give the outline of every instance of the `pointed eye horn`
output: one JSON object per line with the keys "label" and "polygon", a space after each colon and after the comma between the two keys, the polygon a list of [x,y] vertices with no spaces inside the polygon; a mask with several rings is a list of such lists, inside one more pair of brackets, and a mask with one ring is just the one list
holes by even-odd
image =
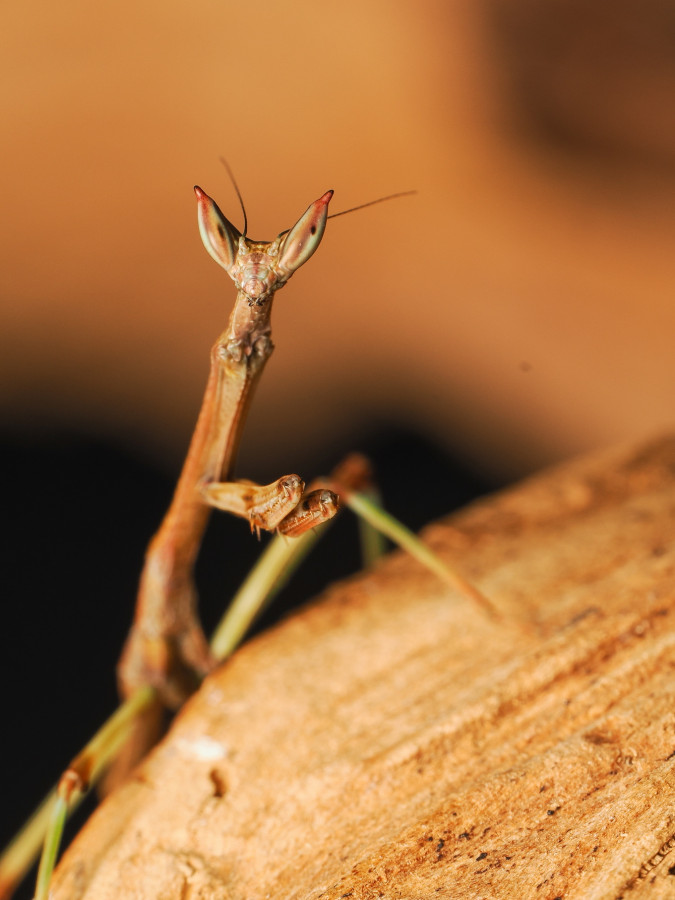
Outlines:
{"label": "pointed eye horn", "polygon": [[305,213],[283,238],[280,247],[278,268],[287,278],[308,260],[317,249],[324,233],[327,217],[328,205],[334,192],[330,190],[308,207]]}
{"label": "pointed eye horn", "polygon": [[214,260],[229,273],[236,259],[239,239],[241,234],[228,220],[223,214],[215,202],[199,187],[195,185],[194,189],[198,202],[198,219],[200,234],[205,247]]}

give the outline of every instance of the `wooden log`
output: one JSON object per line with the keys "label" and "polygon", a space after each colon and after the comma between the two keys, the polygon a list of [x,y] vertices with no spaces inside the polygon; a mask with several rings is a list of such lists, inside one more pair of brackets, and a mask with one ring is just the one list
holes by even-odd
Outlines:
{"label": "wooden log", "polygon": [[393,553],[373,570],[330,589],[320,601],[248,644],[206,682],[179,716],[169,735],[126,785],[103,804],[68,851],[54,879],[54,900],[313,898],[323,900],[383,898],[675,898],[675,798],[675,437],[645,445],[572,462],[479,503],[424,531],[425,539],[442,557],[451,560],[495,602],[504,618],[493,622],[401,553]]}

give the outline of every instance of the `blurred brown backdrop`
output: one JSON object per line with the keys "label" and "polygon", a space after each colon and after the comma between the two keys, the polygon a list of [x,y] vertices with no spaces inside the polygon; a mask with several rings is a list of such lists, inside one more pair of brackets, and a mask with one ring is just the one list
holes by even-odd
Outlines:
{"label": "blurred brown backdrop", "polygon": [[[240,474],[270,480],[293,470],[308,478],[334,464],[346,448],[373,449],[389,507],[414,528],[464,501],[490,482],[508,479],[575,452],[673,427],[675,288],[675,11],[667,0],[451,0],[236,3],[214,0],[89,3],[8,0],[0,17],[0,197],[0,467],[3,471],[2,620],[0,651],[4,719],[13,738],[2,742],[3,843],[115,703],[113,668],[129,622],[143,549],[165,508],[193,426],[207,374],[209,348],[228,318],[234,287],[200,246],[192,184],[198,182],[237,224],[241,214],[218,156],[229,158],[246,199],[252,237],[268,238],[291,225],[313,199],[333,187],[335,211],[408,187],[419,194],[330,222],[319,253],[278,296],[274,316],[276,351],[261,385],[241,454]],[[204,620],[212,624],[259,549],[242,522],[215,516],[197,570]],[[313,595],[322,584],[358,565],[350,518],[343,515],[270,615]],[[426,437],[442,448],[395,435],[376,446],[363,439],[381,424]],[[452,453],[482,474],[480,484],[448,464]]]}
{"label": "blurred brown backdrop", "polygon": [[200,247],[192,185],[198,181],[238,223],[238,204],[217,157],[227,155],[246,198],[252,237],[268,238],[292,224],[311,200],[331,186],[336,211],[396,190],[418,188],[418,195],[330,222],[320,253],[276,299],[276,351],[256,402],[240,469],[274,477],[289,468],[300,445],[322,449],[374,420],[403,423],[439,440],[495,477],[506,478],[577,451],[672,426],[675,238],[675,13],[661,0],[587,4],[577,0],[447,0],[245,4],[208,0],[102,4],[71,0],[56,4],[30,2],[5,4],[0,39],[2,151],[0,410],[5,423],[33,427],[55,424],[106,434],[177,464],[184,451],[205,382],[209,346],[226,321],[234,288]]}

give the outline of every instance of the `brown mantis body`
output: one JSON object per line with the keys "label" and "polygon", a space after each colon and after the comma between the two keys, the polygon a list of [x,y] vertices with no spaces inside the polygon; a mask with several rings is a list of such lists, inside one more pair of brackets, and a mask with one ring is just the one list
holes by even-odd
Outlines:
{"label": "brown mantis body", "polygon": [[277,530],[295,536],[332,516],[337,510],[337,496],[328,490],[314,491],[303,500],[304,482],[293,474],[266,486],[231,481],[234,462],[248,407],[258,380],[273,349],[271,337],[271,311],[274,294],[317,249],[325,227],[331,190],[314,202],[293,228],[269,242],[255,242],[240,233],[223,215],[213,200],[196,186],[201,236],[208,251],[235,281],[238,293],[229,324],[212,348],[210,374],[192,442],[168,512],[148,548],[141,578],[134,623],[117,670],[123,696],[130,696],[137,687],[150,683],[157,689],[164,703],[173,707],[179,705],[214,664],[197,616],[192,571],[212,506],[248,518],[252,529]]}

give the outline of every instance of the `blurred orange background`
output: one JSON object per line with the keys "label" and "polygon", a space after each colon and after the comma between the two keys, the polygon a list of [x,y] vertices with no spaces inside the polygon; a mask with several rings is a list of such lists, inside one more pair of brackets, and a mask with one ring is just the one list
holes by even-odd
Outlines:
{"label": "blurred orange background", "polygon": [[67,427],[110,436],[176,466],[184,453],[205,383],[210,345],[224,326],[234,297],[232,285],[199,243],[192,183],[198,182],[241,227],[238,203],[218,156],[227,156],[245,196],[252,238],[269,238],[292,224],[316,196],[333,187],[335,212],[395,191],[416,187],[418,194],[330,222],[320,252],[276,298],[274,317],[276,352],[261,385],[242,452],[241,474],[291,472],[298,448],[326,451],[334,441],[377,422],[402,424],[437,440],[497,479],[511,477],[572,453],[672,427],[673,411],[675,308],[675,121],[672,114],[675,65],[671,11],[656,0],[602,4],[492,0],[247,4],[208,0],[90,5],[81,0],[49,4],[28,1],[4,6],[0,45],[2,128],[1,348],[0,407],[5,424],[24,428]]}
{"label": "blurred orange background", "polygon": [[[127,631],[144,547],[161,518],[193,428],[207,376],[210,346],[227,323],[235,288],[200,245],[192,185],[198,182],[241,228],[237,198],[218,157],[229,159],[246,201],[252,238],[268,239],[292,225],[312,200],[333,187],[333,212],[413,187],[418,194],[330,221],[320,250],[274,300],[275,353],[261,383],[241,450],[238,475],[268,481],[290,471],[311,478],[381,429],[396,436],[381,445],[377,468],[389,508],[413,528],[486,488],[577,452],[673,428],[675,304],[675,38],[672,5],[661,0],[450,0],[232,3],[227,0],[117,2],[4,2],[0,32],[1,187],[0,286],[0,448],[4,476],[3,649],[4,717],[13,738],[2,744],[4,842],[115,703],[114,664]],[[260,549],[243,522],[215,515],[197,569],[203,619],[211,627]],[[343,515],[269,615],[278,616],[359,564],[351,519]],[[453,456],[473,471],[480,484],[445,463]]]}

